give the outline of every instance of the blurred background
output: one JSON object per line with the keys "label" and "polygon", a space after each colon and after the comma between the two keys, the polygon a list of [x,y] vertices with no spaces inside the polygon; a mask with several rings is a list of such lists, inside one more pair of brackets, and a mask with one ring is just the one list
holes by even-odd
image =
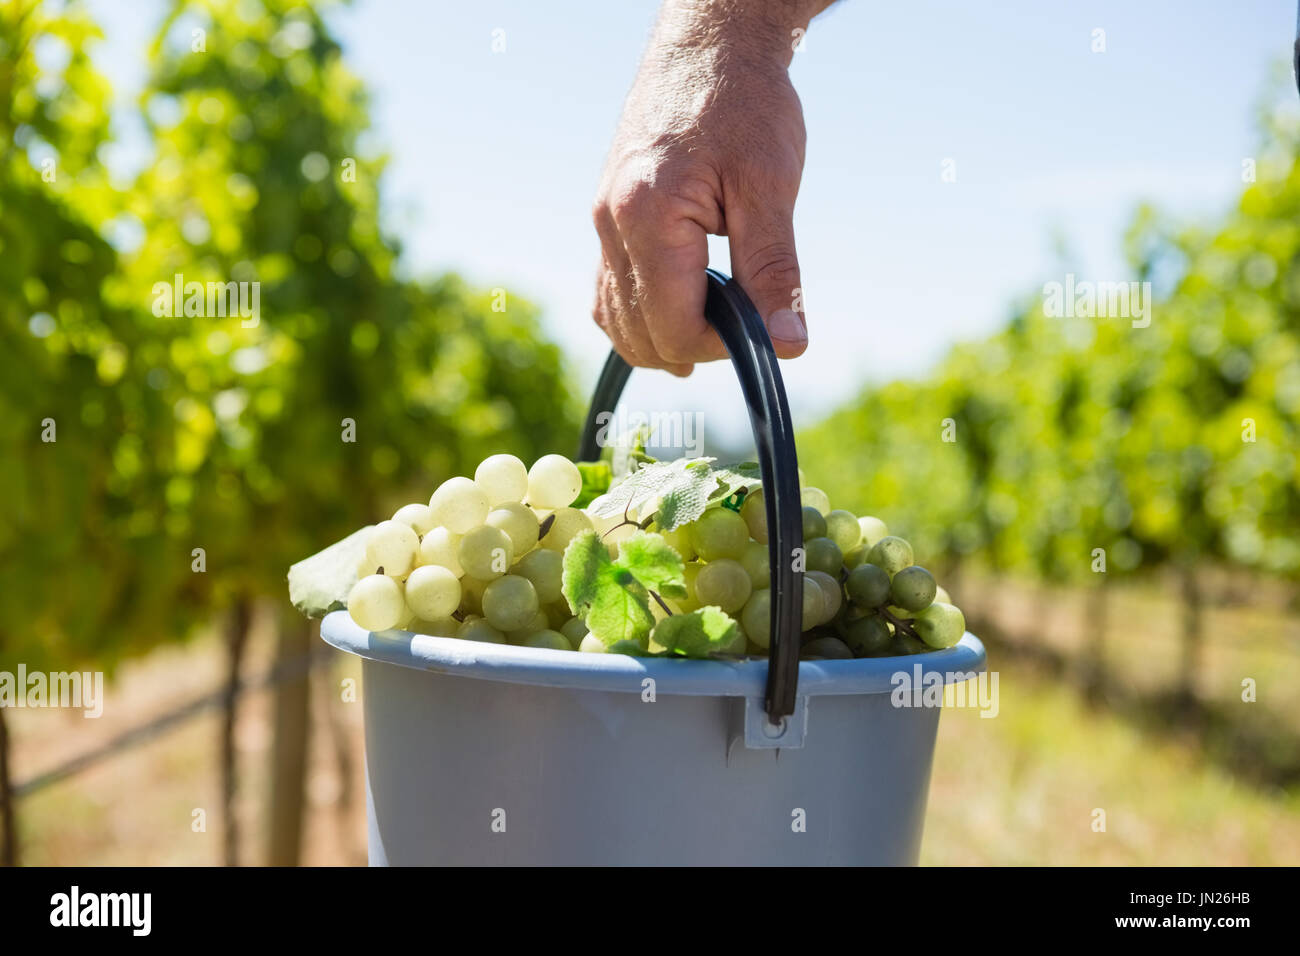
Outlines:
{"label": "blurred background", "polygon": [[[102,718],[71,709],[0,709],[0,861],[13,864],[355,864],[365,862],[362,715],[346,690],[360,670],[323,644],[286,601],[287,566],[501,450],[526,459],[574,448],[583,404],[608,345],[588,317],[597,253],[588,207],[656,3],[303,3],[290,0],[143,0],[139,3],[2,1],[0,37],[0,672],[107,671]],[[1288,66],[1296,14],[1290,2],[1024,3],[989,10],[950,3],[841,3],[815,22],[791,70],[808,114],[809,152],[796,222],[812,346],[783,369],[800,432],[800,465],[836,506],[883,517],[955,596],[1000,676],[998,716],[955,708],[942,718],[922,860],[934,864],[1296,864],[1300,853],[1300,111]],[[724,362],[681,382],[653,372],[634,375],[625,407],[701,414],[707,455],[744,455],[747,421]],[[1150,319],[1048,316],[1045,284],[1150,282]],[[162,309],[157,288],[183,281],[260,283],[260,320]]]}

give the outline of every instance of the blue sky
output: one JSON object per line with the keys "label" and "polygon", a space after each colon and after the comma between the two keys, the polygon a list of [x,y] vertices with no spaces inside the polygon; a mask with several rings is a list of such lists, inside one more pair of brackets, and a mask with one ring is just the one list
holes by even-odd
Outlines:
{"label": "blue sky", "polygon": [[[1289,57],[1297,15],[1292,0],[1000,3],[844,0],[815,21],[791,73],[804,104],[809,143],[795,225],[810,327],[810,349],[782,367],[798,424],[809,423],[871,382],[920,375],[956,341],[980,337],[1005,323],[1010,305],[1070,269],[1083,278],[1124,279],[1120,237],[1136,203],[1147,199],[1181,218],[1211,217],[1241,190],[1241,160],[1256,153],[1252,115],[1272,68]],[[358,0],[330,16],[352,66],[373,92],[375,132],[393,156],[384,192],[389,228],[405,242],[405,267],[415,275],[453,268],[484,285],[503,286],[542,304],[549,330],[572,357],[587,389],[608,347],[589,317],[598,249],[588,212],[609,140],[657,9],[654,0],[478,1]],[[703,366],[685,383],[661,373],[637,373],[626,397],[629,408],[704,410],[709,428],[734,441],[748,428],[728,365]],[[99,58],[125,105],[140,87],[145,45],[162,10],[160,1],[91,3],[108,36]],[[712,242],[713,265],[728,269],[725,239]],[[1105,30],[1105,53],[1091,52],[1096,28]],[[940,179],[945,159],[955,162],[956,183]],[[505,52],[491,51],[496,29],[504,30]],[[734,408],[717,399],[736,393]]]}

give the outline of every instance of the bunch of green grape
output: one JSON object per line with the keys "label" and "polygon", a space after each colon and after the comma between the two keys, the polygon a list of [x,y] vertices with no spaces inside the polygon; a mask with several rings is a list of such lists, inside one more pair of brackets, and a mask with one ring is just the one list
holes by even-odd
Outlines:
{"label": "bunch of green grape", "polygon": [[[572,651],[607,652],[606,648],[573,613],[562,594],[563,554],[570,541],[583,531],[596,531],[614,556],[620,541],[654,521],[638,517],[595,518],[573,504],[582,491],[582,476],[575,463],[559,455],[545,455],[528,470],[517,457],[502,454],[486,458],[471,477],[451,477],[436,489],[428,504],[410,503],[372,529],[346,605],[355,623],[369,631],[396,629],[435,636]],[[964,617],[928,570],[913,564],[912,547],[878,519],[831,508],[824,491],[803,488],[803,608],[801,657],[812,659],[905,655],[953,645],[965,631]],[[736,656],[765,656],[770,643],[770,572],[763,490],[755,489],[730,506],[713,506],[693,522],[660,533],[684,561],[686,597],[657,599],[651,610],[658,617],[716,605],[737,621],[737,634],[724,653]]]}
{"label": "bunch of green grape", "polygon": [[[928,570],[913,563],[913,550],[907,541],[891,534],[881,519],[831,508],[827,495],[816,487],[804,487],[802,491],[803,545],[801,658],[822,659],[905,655],[953,646],[965,632],[964,616]],[[707,511],[696,521],[664,534],[686,562],[687,599],[669,603],[673,610],[689,611],[704,605],[717,605],[737,619],[740,631],[731,652],[751,656],[766,656],[770,641],[770,576],[766,506],[761,488],[746,495],[738,510],[720,506]]]}
{"label": "bunch of green grape", "polygon": [[372,529],[346,606],[356,624],[370,631],[397,629],[435,636],[563,650],[605,650],[570,609],[561,592],[563,553],[571,538],[594,525],[585,511],[571,507],[583,488],[577,465],[560,455],[544,455],[529,470],[517,457],[501,454],[486,458],[477,468],[473,478],[455,477],[440,484],[427,504],[410,503]]}

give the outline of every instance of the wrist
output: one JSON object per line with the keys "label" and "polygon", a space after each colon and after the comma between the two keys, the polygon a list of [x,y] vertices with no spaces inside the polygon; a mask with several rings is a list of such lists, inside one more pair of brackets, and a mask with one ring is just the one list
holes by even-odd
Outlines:
{"label": "wrist", "polygon": [[785,70],[791,64],[794,48],[813,17],[831,4],[831,0],[693,0],[665,0],[655,32],[654,45],[671,56],[688,55],[694,52],[717,53],[758,65],[775,63]]}

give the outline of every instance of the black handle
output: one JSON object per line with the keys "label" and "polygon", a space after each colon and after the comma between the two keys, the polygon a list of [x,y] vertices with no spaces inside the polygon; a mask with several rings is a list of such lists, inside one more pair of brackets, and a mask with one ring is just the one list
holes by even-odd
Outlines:
{"label": "black handle", "polygon": [[[706,270],[707,291],[705,318],[718,333],[731,357],[749,413],[764,485],[771,577],[771,603],[769,667],[764,706],[773,724],[793,712],[797,688],[804,574],[794,571],[794,550],[803,548],[801,503],[795,443],[786,394],[771,340],[757,310],[738,283],[719,271]],[[616,352],[610,352],[595,390],[580,443],[579,460],[596,460],[600,454],[597,435],[601,413],[612,414],[632,370]]]}

